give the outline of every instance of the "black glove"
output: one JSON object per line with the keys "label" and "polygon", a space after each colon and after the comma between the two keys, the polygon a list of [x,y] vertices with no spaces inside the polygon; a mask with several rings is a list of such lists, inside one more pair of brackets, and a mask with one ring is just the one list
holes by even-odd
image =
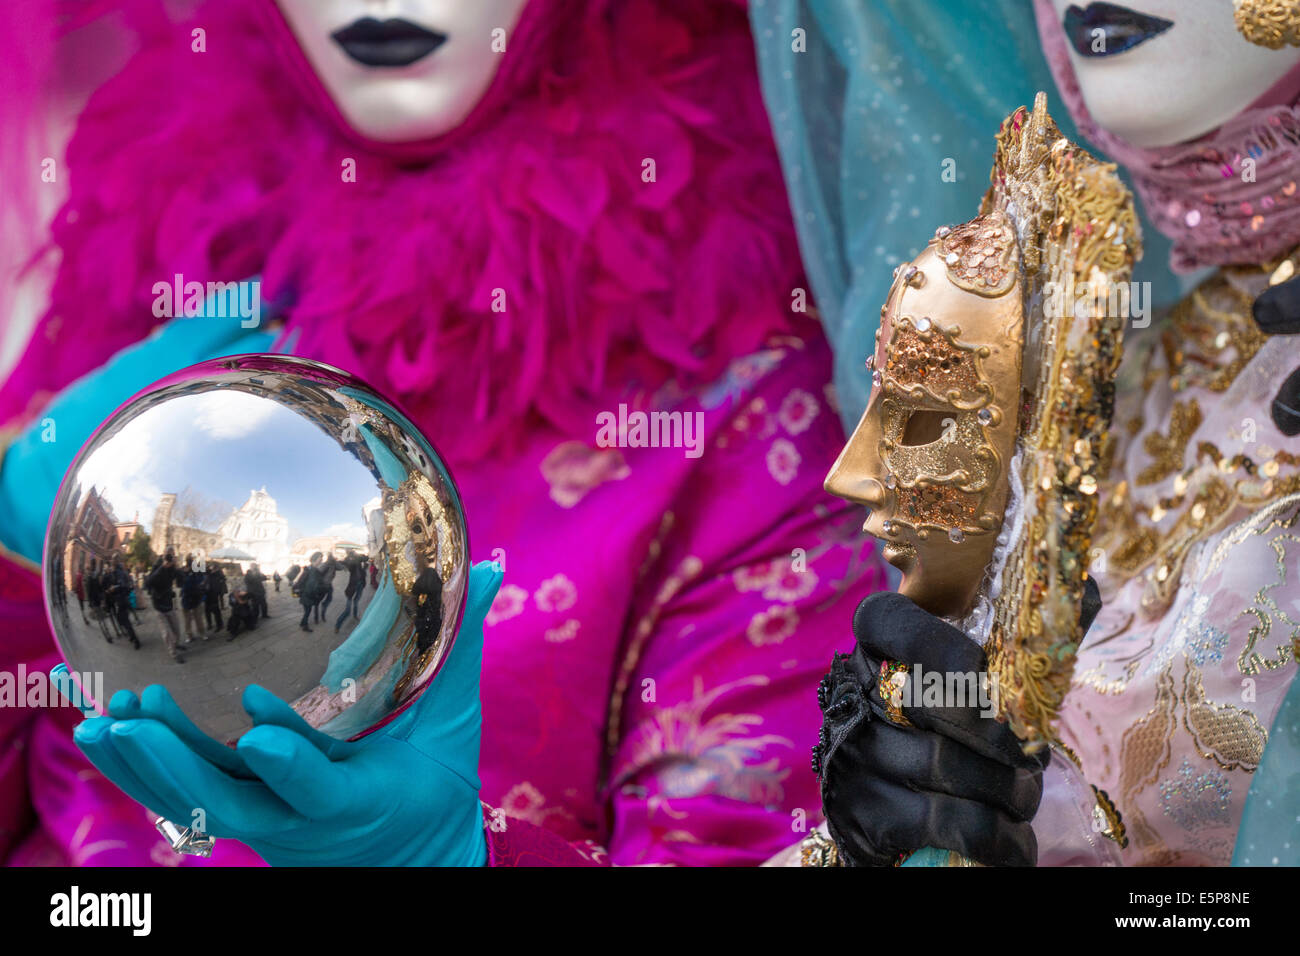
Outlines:
{"label": "black glove", "polygon": [[[1300,277],[1266,289],[1253,303],[1253,315],[1258,326],[1267,335],[1291,335],[1300,333]],[[1293,436],[1300,434],[1300,367],[1297,367],[1286,379],[1274,399],[1270,410],[1273,421],[1284,435]]]}
{"label": "black glove", "polygon": [[[858,644],[850,656],[837,655],[818,693],[825,718],[814,761],[830,833],[846,865],[893,865],[905,854],[927,846],[950,849],[986,865],[1034,865],[1038,849],[1030,823],[1042,797],[1042,772],[1051,756],[1048,748],[1027,756],[1009,726],[994,719],[975,699],[964,706],[902,706],[902,713],[913,726],[899,726],[889,717],[888,703],[880,694],[881,663],[886,660],[934,672],[984,675],[987,660],[982,649],[964,634],[894,591],[870,595],[856,610],[853,627]],[[1095,584],[1090,582],[1082,610],[1085,630],[1101,605]]]}

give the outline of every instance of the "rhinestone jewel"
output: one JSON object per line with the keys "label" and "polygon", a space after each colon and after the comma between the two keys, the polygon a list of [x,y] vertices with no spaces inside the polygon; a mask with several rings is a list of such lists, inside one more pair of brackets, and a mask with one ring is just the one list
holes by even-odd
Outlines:
{"label": "rhinestone jewel", "polygon": [[992,411],[986,407],[978,410],[976,417],[980,424],[987,426],[992,423],[994,417]]}
{"label": "rhinestone jewel", "polygon": [[945,257],[945,263],[950,266],[956,265],[961,260],[956,252],[950,253]]}
{"label": "rhinestone jewel", "polygon": [[881,372],[875,369],[872,373],[872,382],[874,387],[879,387],[882,385],[883,379]]}
{"label": "rhinestone jewel", "polygon": [[959,528],[953,528],[948,531],[948,538],[954,543],[960,543],[964,541],[964,532]]}
{"label": "rhinestone jewel", "polygon": [[887,488],[892,489],[896,488],[897,478],[892,474],[886,476],[884,484]]}
{"label": "rhinestone jewel", "polygon": [[917,331],[923,333],[927,332],[931,329],[932,325],[931,319],[928,317],[922,317],[915,320],[914,326]]}
{"label": "rhinestone jewel", "polygon": [[888,520],[883,523],[883,529],[886,534],[891,536],[895,534],[897,530],[897,525],[892,520]]}

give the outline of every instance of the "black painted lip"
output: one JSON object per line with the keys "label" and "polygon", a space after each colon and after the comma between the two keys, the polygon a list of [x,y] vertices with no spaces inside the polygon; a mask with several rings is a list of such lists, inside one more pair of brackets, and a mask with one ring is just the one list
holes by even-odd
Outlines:
{"label": "black painted lip", "polygon": [[448,35],[429,30],[401,17],[381,21],[371,17],[364,17],[332,33],[331,37],[349,57],[365,65],[375,67],[397,67],[409,65],[428,55],[446,42]]}
{"label": "black painted lip", "polygon": [[[1149,15],[1110,2],[1095,2],[1084,8],[1072,4],[1066,11],[1063,23],[1065,32],[1075,50],[1080,56],[1095,58],[1122,54],[1174,27],[1173,21]],[[1104,51],[1093,50],[1094,30],[1103,30]]]}

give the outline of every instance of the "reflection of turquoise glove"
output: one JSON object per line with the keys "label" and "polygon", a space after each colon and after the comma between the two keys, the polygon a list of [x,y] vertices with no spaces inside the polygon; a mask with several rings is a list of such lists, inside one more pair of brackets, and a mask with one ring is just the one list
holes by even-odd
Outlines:
{"label": "reflection of turquoise glove", "polygon": [[147,339],[118,353],[105,365],[64,389],[27,431],[19,435],[4,454],[0,475],[0,511],[6,518],[0,525],[0,544],[34,561],[40,561],[46,527],[57,490],[76,453],[103,421],[123,402],[158,379],[198,362],[225,355],[268,351],[276,337],[274,332],[243,328],[239,318],[202,317],[173,319]]}
{"label": "reflection of turquoise glove", "polygon": [[[217,743],[203,743],[161,686],[147,687],[141,698],[122,690],[110,701],[110,716],[89,718],[76,728],[75,742],[99,769],[134,799],[182,826],[189,826],[202,809],[208,834],[242,840],[274,865],[484,865],[486,858],[477,774],[481,717],[479,694],[484,619],[503,578],[500,566],[488,561],[471,569],[465,614],[453,648],[431,687],[393,723],[355,744],[329,746],[289,706],[258,686],[247,688],[243,704],[256,725],[238,741],[237,753],[259,779],[237,779],[219,769],[203,754]],[[68,677],[56,667],[55,684],[65,687]]]}

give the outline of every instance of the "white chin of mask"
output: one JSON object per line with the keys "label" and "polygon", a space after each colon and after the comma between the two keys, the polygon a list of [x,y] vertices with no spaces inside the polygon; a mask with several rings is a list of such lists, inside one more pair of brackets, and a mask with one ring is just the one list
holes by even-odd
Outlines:
{"label": "white chin of mask", "polygon": [[[1230,0],[1133,0],[1124,6],[1135,13],[1172,22],[1172,26],[1122,52],[1105,55],[1081,55],[1071,42],[1070,55],[1088,111],[1100,126],[1138,147],[1156,147],[1191,141],[1217,128],[1258,99],[1300,62],[1300,50],[1289,48],[1273,51],[1247,42],[1235,27]],[[1106,32],[1091,21],[1084,42],[1091,51],[1098,41],[1104,42]],[[1062,23],[1072,0],[1050,0]],[[1087,9],[1087,1],[1076,5]]]}
{"label": "white chin of mask", "polygon": [[494,79],[526,0],[387,0],[277,0],[277,5],[322,84],[347,122],[362,136],[382,143],[422,142],[449,133],[464,121],[481,99]]}

